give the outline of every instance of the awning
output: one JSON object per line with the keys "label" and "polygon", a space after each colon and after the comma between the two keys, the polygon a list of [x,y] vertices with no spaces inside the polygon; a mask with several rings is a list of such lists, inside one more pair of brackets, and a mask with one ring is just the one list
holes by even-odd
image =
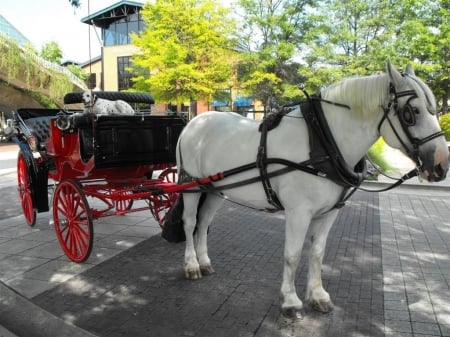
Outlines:
{"label": "awning", "polygon": [[245,107],[252,106],[253,104],[253,102],[252,97],[248,96],[238,96],[233,103],[234,106],[239,107]]}
{"label": "awning", "polygon": [[211,106],[216,107],[224,107],[228,106],[228,101],[213,101],[211,104]]}

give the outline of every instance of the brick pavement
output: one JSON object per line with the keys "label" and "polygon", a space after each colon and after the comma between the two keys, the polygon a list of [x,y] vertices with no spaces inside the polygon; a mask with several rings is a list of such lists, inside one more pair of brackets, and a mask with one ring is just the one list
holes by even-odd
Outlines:
{"label": "brick pavement", "polygon": [[450,336],[450,202],[448,196],[448,191],[434,192],[429,192],[425,195],[414,190],[399,190],[404,193],[389,193],[380,198],[383,260],[384,290],[384,313],[387,336]]}
{"label": "brick pavement", "polygon": [[[343,209],[330,234],[327,253],[324,262],[323,280],[335,304],[335,312],[325,315],[316,313],[307,308],[304,319],[294,322],[289,321],[280,316],[278,295],[281,279],[283,240],[283,218],[281,214],[266,214],[250,210],[228,203],[219,212],[213,223],[209,237],[210,254],[216,273],[197,281],[186,281],[183,277],[182,267],[184,244],[170,244],[155,236],[50,290],[32,298],[35,303],[77,325],[100,336],[260,336],[384,336],[383,282],[381,258],[381,236],[378,209],[378,198],[375,194],[357,193],[347,207]],[[306,279],[306,259],[303,259],[299,268],[297,282],[299,294],[304,294]]]}
{"label": "brick pavement", "polygon": [[[335,312],[326,316],[307,309],[303,321],[291,322],[279,315],[278,293],[281,280],[283,229],[282,213],[266,214],[249,210],[227,203],[215,219],[210,236],[210,251],[216,274],[196,282],[185,281],[182,276],[183,245],[168,244],[158,237],[155,223],[148,223],[149,214],[145,212],[119,217],[106,218],[95,221],[96,238],[93,257],[82,265],[73,264],[64,257],[48,224],[50,213],[39,214],[37,226],[32,229],[23,224],[21,216],[0,220],[0,279],[52,312],[100,336],[254,336],[258,337],[275,336],[394,336],[405,337],[450,336],[450,202],[448,196],[449,180],[439,185],[422,184],[419,189],[413,181],[409,187],[396,188],[393,192],[377,194],[358,192],[341,212],[329,236],[323,275],[324,283],[335,304]],[[306,260],[299,267],[297,287],[301,297],[305,290]],[[3,189],[15,185],[16,175],[7,173],[0,182]]]}

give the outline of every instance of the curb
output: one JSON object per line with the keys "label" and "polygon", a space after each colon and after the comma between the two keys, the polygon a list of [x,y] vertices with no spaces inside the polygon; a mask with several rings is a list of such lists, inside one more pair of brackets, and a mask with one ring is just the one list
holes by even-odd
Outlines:
{"label": "curb", "polygon": [[[95,335],[67,322],[43,309],[36,305],[26,298],[2,282],[0,282],[0,336],[10,337],[19,336],[50,337],[95,337]],[[7,333],[3,334],[4,330]]]}
{"label": "curb", "polygon": [[[426,182],[422,183],[415,183],[405,182],[390,191],[394,191],[400,189],[420,190],[423,191],[445,191],[450,192],[450,186],[447,184],[445,185],[441,183],[430,183]],[[367,188],[386,188],[392,185],[392,182],[374,181],[364,181],[360,186]],[[383,193],[382,191],[378,193]]]}

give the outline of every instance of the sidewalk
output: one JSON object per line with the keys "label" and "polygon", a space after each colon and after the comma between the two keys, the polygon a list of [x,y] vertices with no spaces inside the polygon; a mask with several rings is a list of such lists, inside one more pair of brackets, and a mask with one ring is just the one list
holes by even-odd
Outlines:
{"label": "sidewalk", "polygon": [[[0,220],[0,280],[30,300],[31,309],[26,313],[27,304],[21,304],[24,313],[16,318],[18,323],[2,327],[5,310],[14,300],[0,286],[0,336],[12,336],[11,331],[21,336],[19,326],[33,325],[38,319],[70,329],[80,327],[77,333],[113,337],[125,336],[236,337],[325,337],[346,336],[363,337],[394,336],[405,337],[450,336],[450,178],[439,184],[419,183],[415,177],[404,186],[385,193],[357,192],[342,210],[329,235],[323,271],[323,282],[335,305],[334,312],[325,316],[306,308],[303,320],[291,322],[280,315],[278,298],[281,278],[284,232],[284,213],[268,214],[247,209],[227,202],[215,218],[209,236],[209,251],[216,273],[197,281],[185,281],[182,272],[184,244],[169,244],[160,238],[160,229],[148,211],[121,216],[104,218],[94,221],[94,250],[86,263],[76,264],[69,261],[62,252],[51,224],[51,213],[40,213],[35,228],[27,227],[21,215]],[[296,276],[298,293],[303,299],[306,280],[308,241]],[[0,176],[1,183],[13,184],[16,178],[13,173]],[[379,182],[364,184],[373,190],[388,182],[382,178]],[[35,324],[34,335],[38,335],[39,326]],[[67,335],[61,327],[59,337]]]}
{"label": "sidewalk", "polygon": [[[450,203],[447,190],[401,189],[382,194],[357,192],[342,211],[329,236],[323,274],[324,284],[335,304],[335,311],[329,315],[318,314],[307,308],[305,318],[293,323],[279,315],[278,291],[281,280],[283,233],[283,217],[281,213],[269,214],[257,212],[227,203],[220,211],[212,226],[210,236],[210,252],[216,273],[197,282],[184,281],[182,274],[183,245],[168,244],[160,238],[158,228],[145,211],[122,217],[105,218],[95,222],[96,238],[93,254],[87,262],[80,265],[69,262],[63,255],[46,216],[32,230],[23,224],[21,216],[0,221],[0,279],[29,298],[44,309],[98,336],[283,336],[446,336],[450,336]],[[306,261],[304,257],[298,271],[297,286],[300,295],[305,287]]]}

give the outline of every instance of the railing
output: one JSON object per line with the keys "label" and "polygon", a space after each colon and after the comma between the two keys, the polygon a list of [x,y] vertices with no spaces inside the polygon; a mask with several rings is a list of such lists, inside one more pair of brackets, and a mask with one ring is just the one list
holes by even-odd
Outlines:
{"label": "railing", "polygon": [[85,83],[65,67],[61,66],[57,64],[44,59],[35,54],[32,53],[24,49],[22,49],[23,52],[32,58],[37,62],[47,69],[48,69],[63,73],[69,77],[73,83],[79,87],[79,88],[87,90],[87,87]]}
{"label": "railing", "polygon": [[[80,89],[87,90],[87,85],[83,81],[66,68],[57,64],[44,59],[33,53],[20,46],[19,45],[20,50],[26,55],[30,57],[45,68],[48,69],[63,73],[69,77],[73,84],[77,85]],[[5,41],[7,44],[11,42],[11,38],[0,31],[0,35],[5,38]]]}

